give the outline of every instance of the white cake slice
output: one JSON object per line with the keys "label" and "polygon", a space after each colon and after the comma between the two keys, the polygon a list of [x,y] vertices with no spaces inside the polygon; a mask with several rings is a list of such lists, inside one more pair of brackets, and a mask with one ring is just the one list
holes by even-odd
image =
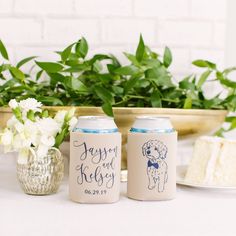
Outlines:
{"label": "white cake slice", "polygon": [[205,136],[198,139],[195,144],[192,159],[189,166],[185,177],[185,181],[189,183],[208,185],[221,186],[236,186],[236,140],[229,140],[221,138],[215,137],[207,137]]}

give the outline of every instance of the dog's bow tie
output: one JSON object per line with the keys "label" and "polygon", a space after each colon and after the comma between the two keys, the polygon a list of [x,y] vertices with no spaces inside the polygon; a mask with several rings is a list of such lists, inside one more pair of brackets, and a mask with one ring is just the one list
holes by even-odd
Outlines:
{"label": "dog's bow tie", "polygon": [[148,167],[151,167],[152,166],[157,169],[159,168],[159,166],[157,162],[155,163],[154,163],[149,160],[148,163]]}

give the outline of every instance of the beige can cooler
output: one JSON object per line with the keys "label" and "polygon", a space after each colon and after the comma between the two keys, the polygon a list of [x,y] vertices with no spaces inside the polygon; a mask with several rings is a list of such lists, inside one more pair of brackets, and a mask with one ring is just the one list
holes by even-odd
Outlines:
{"label": "beige can cooler", "polygon": [[140,200],[167,200],[175,198],[176,192],[176,164],[177,142],[177,133],[173,128],[168,118],[152,117],[137,117],[136,121],[128,134],[128,151],[127,155],[128,165],[128,177],[127,194],[129,198]]}
{"label": "beige can cooler", "polygon": [[113,119],[108,117],[80,117],[78,120],[78,124],[75,129],[70,135],[70,158],[69,181],[69,193],[71,200],[81,203],[112,203],[119,200],[120,190],[120,174],[121,152],[121,135],[118,131]]}

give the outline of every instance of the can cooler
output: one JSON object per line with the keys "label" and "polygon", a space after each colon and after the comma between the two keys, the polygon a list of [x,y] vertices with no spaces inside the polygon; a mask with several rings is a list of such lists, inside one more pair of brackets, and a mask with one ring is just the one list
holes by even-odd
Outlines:
{"label": "can cooler", "polygon": [[119,200],[120,190],[120,174],[121,152],[121,134],[117,132],[115,133],[95,133],[71,132],[70,137],[70,170],[69,177],[69,193],[71,200],[81,203],[111,203]]}
{"label": "can cooler", "polygon": [[157,132],[128,132],[128,150],[127,154],[128,168],[128,177],[127,194],[129,198],[140,200],[167,200],[175,198],[176,192],[176,164],[177,142],[177,132],[170,127],[171,132]]}

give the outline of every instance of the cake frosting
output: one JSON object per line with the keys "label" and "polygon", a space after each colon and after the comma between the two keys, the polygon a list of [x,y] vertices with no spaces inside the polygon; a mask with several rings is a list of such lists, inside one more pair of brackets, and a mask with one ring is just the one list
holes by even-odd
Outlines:
{"label": "cake frosting", "polygon": [[193,154],[190,164],[186,173],[185,180],[187,182],[197,184],[211,185],[224,186],[236,186],[236,140],[229,140],[217,137],[202,136],[195,142]]}

